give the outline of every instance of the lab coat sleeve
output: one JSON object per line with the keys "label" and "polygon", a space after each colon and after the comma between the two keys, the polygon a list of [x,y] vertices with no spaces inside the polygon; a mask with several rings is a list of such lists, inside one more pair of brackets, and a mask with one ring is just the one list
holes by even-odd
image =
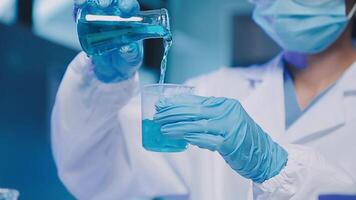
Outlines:
{"label": "lab coat sleeve", "polygon": [[[118,110],[124,107],[133,96],[137,93],[138,81],[137,75],[129,80],[113,84],[103,84],[95,78],[88,59],[81,53],[69,66],[59,89],[52,115],[52,133],[51,137],[53,152],[60,179],[77,199],[129,199],[139,197],[148,197],[159,196],[162,192],[166,194],[182,194],[187,193],[186,189],[171,167],[161,155],[144,152],[143,148],[138,148],[140,141],[127,140],[122,130],[119,121],[125,121],[125,119],[118,120]],[[160,171],[151,168],[138,166],[134,163],[151,163],[160,166]],[[138,146],[134,151],[128,151],[128,145]]]}
{"label": "lab coat sleeve", "polygon": [[356,193],[356,183],[346,171],[342,167],[328,161],[324,156],[310,148],[297,145],[289,145],[284,147],[289,153],[287,165],[280,173],[280,174],[261,184],[253,183],[253,200],[265,200],[269,199],[280,200],[291,199],[295,200],[304,199],[308,199],[317,200],[320,194],[339,194]]}

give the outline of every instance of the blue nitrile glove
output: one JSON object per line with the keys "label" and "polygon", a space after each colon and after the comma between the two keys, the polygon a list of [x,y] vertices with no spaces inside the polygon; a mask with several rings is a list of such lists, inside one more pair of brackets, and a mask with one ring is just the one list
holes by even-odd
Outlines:
{"label": "blue nitrile glove", "polygon": [[205,97],[190,95],[181,95],[169,98],[162,98],[156,105],[157,112],[153,120],[162,125],[161,129],[162,133],[170,137],[179,139],[183,138],[191,144],[213,151],[218,151],[228,164],[237,172],[241,175],[254,181],[254,182],[261,183],[278,174],[283,169],[287,162],[288,153],[268,136],[249,116],[238,101],[233,99],[223,98]]}
{"label": "blue nitrile glove", "polygon": [[[134,75],[141,65],[143,60],[143,46],[142,42],[134,42],[129,45],[125,45],[121,47],[114,51],[109,52],[104,55],[100,55],[91,56],[92,61],[94,65],[94,71],[98,79],[103,82],[108,83],[117,82],[131,78]],[[75,4],[74,12],[75,16],[79,7],[83,7],[84,5],[95,6],[99,9],[105,10],[113,7],[117,7],[121,11],[121,16],[126,17],[132,16],[139,12],[139,5],[137,0],[74,0]]]}

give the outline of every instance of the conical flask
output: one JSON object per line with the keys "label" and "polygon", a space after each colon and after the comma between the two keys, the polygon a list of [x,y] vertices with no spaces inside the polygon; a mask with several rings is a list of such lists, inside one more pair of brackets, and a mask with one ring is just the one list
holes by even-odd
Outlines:
{"label": "conical flask", "polygon": [[137,15],[126,18],[120,16],[121,12],[117,9],[111,10],[102,10],[87,6],[79,9],[77,16],[77,28],[79,40],[83,50],[90,56],[95,55],[100,55],[116,50],[122,46],[141,40],[153,38],[162,38],[167,41],[171,40],[171,36],[168,11],[165,9],[152,10],[139,12]]}

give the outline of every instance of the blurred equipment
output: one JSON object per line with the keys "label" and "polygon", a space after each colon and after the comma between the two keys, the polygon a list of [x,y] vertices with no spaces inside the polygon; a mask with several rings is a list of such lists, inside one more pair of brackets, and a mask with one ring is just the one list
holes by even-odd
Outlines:
{"label": "blurred equipment", "polygon": [[16,18],[16,0],[1,0],[0,3],[0,22],[7,24],[12,24],[15,22]]}
{"label": "blurred equipment", "polygon": [[33,30],[35,34],[43,38],[56,43],[75,49],[80,50],[80,47],[76,32],[76,27],[72,12],[73,8],[73,0],[35,0],[33,7]]}
{"label": "blurred equipment", "polygon": [[17,0],[17,23],[24,26],[31,28],[32,28],[33,22],[33,6],[34,0]]}
{"label": "blurred equipment", "polygon": [[356,195],[321,195],[319,198],[319,200],[356,200]]}
{"label": "blurred equipment", "polygon": [[17,200],[19,196],[19,192],[15,190],[11,189],[1,189],[0,187],[0,200]]}

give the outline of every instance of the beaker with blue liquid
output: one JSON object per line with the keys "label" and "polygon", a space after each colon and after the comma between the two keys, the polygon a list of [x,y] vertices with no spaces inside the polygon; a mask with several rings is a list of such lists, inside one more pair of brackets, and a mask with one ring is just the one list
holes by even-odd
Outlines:
{"label": "beaker with blue liquid", "polygon": [[143,146],[146,150],[158,152],[180,152],[186,150],[189,144],[183,139],[170,138],[166,136],[161,133],[161,125],[154,121],[154,116],[156,112],[156,105],[159,100],[163,98],[168,98],[173,97],[179,95],[192,95],[194,92],[194,88],[189,86],[182,85],[176,84],[154,84],[150,85],[146,85],[141,92],[141,102],[142,124],[142,142]]}

